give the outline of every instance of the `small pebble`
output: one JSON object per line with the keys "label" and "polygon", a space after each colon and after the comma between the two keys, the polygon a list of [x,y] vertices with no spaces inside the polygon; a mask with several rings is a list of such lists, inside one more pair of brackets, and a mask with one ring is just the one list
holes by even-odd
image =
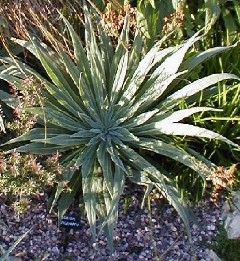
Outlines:
{"label": "small pebble", "polygon": [[214,231],[216,229],[215,225],[212,224],[207,226],[207,230],[212,231]]}
{"label": "small pebble", "polygon": [[52,248],[53,253],[59,253],[59,248],[55,246]]}
{"label": "small pebble", "polygon": [[174,226],[171,226],[171,230],[174,232],[178,231],[176,230],[178,229]]}

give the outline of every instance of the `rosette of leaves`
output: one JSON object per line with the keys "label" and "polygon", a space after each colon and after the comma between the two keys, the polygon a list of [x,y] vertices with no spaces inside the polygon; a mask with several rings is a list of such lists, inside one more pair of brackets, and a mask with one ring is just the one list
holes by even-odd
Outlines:
{"label": "rosette of leaves", "polygon": [[42,106],[27,109],[37,115],[38,121],[36,127],[20,137],[11,140],[4,145],[14,144],[18,152],[41,154],[62,153],[62,165],[68,167],[72,167],[77,170],[66,177],[70,189],[66,190],[62,182],[58,185],[53,203],[58,202],[59,216],[60,221],[75,197],[81,190],[92,235],[96,238],[96,220],[99,220],[106,234],[111,250],[113,246],[113,231],[117,221],[119,199],[124,189],[126,177],[137,184],[146,185],[146,197],[153,187],[157,188],[177,211],[186,225],[187,231],[190,237],[188,213],[173,182],[169,178],[167,172],[159,169],[150,162],[143,151],[148,151],[168,157],[181,163],[203,176],[210,175],[212,164],[187,146],[181,147],[175,142],[175,135],[218,139],[234,146],[238,146],[222,136],[209,130],[180,122],[194,113],[215,110],[207,107],[196,107],[180,110],[178,106],[182,99],[195,101],[197,93],[223,80],[238,79],[235,75],[226,73],[210,75],[188,84],[181,88],[176,88],[181,79],[185,79],[191,70],[206,59],[231,47],[214,48],[196,55],[184,61],[184,57],[190,47],[201,38],[200,31],[182,44],[164,49],[159,48],[164,40],[159,41],[145,55],[142,37],[136,32],[133,42],[129,41],[129,19],[127,15],[117,46],[112,46],[111,40],[103,30],[100,18],[84,4],[85,30],[85,46],[68,21],[62,17],[70,36],[74,60],[59,48],[53,50],[32,37],[29,41],[13,40],[34,54],[40,61],[46,73],[45,77],[23,62],[6,58],[1,59],[5,64],[5,69],[1,72],[0,77],[17,85],[28,75],[35,77],[44,85],[42,92]]}

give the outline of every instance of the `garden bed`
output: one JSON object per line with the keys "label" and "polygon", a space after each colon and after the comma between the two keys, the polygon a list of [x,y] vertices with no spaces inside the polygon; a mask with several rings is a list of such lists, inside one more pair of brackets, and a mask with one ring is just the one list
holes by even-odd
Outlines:
{"label": "garden bed", "polygon": [[[108,251],[106,238],[100,233],[98,241],[93,244],[91,240],[90,230],[88,224],[82,219],[82,230],[71,230],[68,232],[63,228],[59,229],[57,222],[57,215],[48,213],[46,204],[47,200],[47,195],[43,195],[37,200],[32,200],[26,212],[18,216],[14,213],[13,209],[2,202],[0,210],[1,220],[5,223],[1,225],[1,244],[4,249],[8,249],[20,236],[30,229],[29,233],[15,249],[11,255],[18,258],[12,260],[93,260],[97,261],[118,260],[124,261],[137,260],[200,260],[205,261],[209,260],[207,252],[207,245],[212,242],[213,238],[217,233],[217,228],[218,224],[222,224],[222,218],[220,217],[221,203],[214,203],[206,201],[201,201],[197,206],[193,208],[193,218],[196,222],[191,227],[193,243],[192,249],[184,231],[184,227],[180,219],[173,208],[166,204],[164,200],[160,198],[155,198],[152,202],[151,214],[147,209],[140,209],[139,194],[135,193],[127,204],[126,197],[121,199],[121,205],[123,208],[119,210],[119,221],[116,229],[114,239],[115,251],[112,256]],[[156,255],[161,259],[155,259]]]}

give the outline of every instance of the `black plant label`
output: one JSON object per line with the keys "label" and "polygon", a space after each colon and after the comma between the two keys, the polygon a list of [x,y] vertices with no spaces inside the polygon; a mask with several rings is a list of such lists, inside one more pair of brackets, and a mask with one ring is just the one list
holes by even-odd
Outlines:
{"label": "black plant label", "polygon": [[69,229],[80,230],[82,228],[82,224],[81,223],[80,218],[72,215],[67,215],[63,217],[61,222],[60,224],[60,228],[65,228],[71,230]]}

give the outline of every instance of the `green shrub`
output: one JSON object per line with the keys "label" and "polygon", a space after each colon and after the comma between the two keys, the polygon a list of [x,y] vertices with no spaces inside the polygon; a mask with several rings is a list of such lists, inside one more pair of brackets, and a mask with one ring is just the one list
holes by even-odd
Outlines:
{"label": "green shrub", "polygon": [[[227,48],[214,48],[183,61],[188,50],[197,40],[201,39],[200,31],[184,43],[177,46],[161,49],[164,40],[157,42],[145,55],[142,37],[137,32],[132,43],[129,38],[129,19],[127,15],[116,47],[112,46],[111,40],[102,28],[100,18],[84,4],[83,6],[85,22],[85,46],[68,21],[62,17],[72,41],[68,46],[73,58],[71,59],[55,41],[56,50],[51,49],[31,36],[29,41],[13,40],[26,48],[39,59],[48,76],[44,76],[23,62],[6,58],[1,59],[5,64],[5,70],[0,74],[1,78],[17,85],[28,76],[36,78],[44,85],[40,92],[36,93],[41,101],[39,106],[25,109],[37,116],[37,125],[27,133],[4,144],[5,147],[15,145],[17,152],[39,154],[61,153],[62,157],[61,162],[64,167],[72,167],[71,172],[66,177],[66,181],[71,189],[66,191],[61,181],[57,187],[53,206],[58,200],[58,212],[60,221],[76,195],[82,195],[93,238],[96,238],[96,219],[98,218],[106,234],[111,250],[113,247],[112,238],[118,215],[118,201],[124,189],[126,177],[137,184],[146,186],[145,198],[150,193],[152,188],[156,187],[177,211],[183,220],[190,236],[187,209],[167,171],[156,167],[155,163],[150,160],[146,152],[153,152],[181,163],[195,171],[203,177],[212,175],[215,166],[185,144],[182,145],[176,142],[175,136],[183,136],[202,137],[221,140],[233,146],[238,146],[220,135],[209,130],[180,122],[196,112],[204,112],[217,110],[209,107],[194,107],[190,109],[179,110],[178,106],[184,100],[193,99],[197,93],[223,80],[239,79],[230,73],[214,74],[195,81],[179,89],[179,82],[186,79],[188,73],[200,63],[215,54],[223,51]],[[57,40],[50,36],[52,42]]]}
{"label": "green shrub", "polygon": [[21,155],[18,153],[13,151],[9,154],[0,153],[0,187],[1,195],[6,198],[6,204],[12,204],[14,207],[16,212],[19,214],[26,210],[29,202],[32,198],[38,198],[44,192],[48,190],[53,187],[55,181],[60,179],[62,175],[62,170],[58,162],[58,157],[55,156],[46,158],[44,165],[40,163],[40,159],[32,155]]}

